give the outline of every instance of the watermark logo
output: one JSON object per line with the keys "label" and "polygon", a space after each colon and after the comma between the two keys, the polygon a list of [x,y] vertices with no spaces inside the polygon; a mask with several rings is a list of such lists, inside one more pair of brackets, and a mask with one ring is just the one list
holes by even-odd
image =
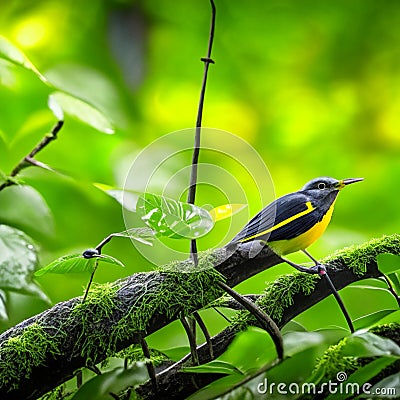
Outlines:
{"label": "watermark logo", "polygon": [[384,388],[374,387],[369,383],[360,384],[356,382],[347,382],[348,377],[346,372],[341,371],[336,374],[336,381],[331,380],[318,385],[311,382],[306,382],[301,384],[297,383],[269,382],[267,378],[266,378],[256,386],[259,394],[266,395],[272,395],[277,394],[281,395],[296,394],[307,395],[328,394],[363,395],[394,396],[398,395],[395,387],[391,388],[385,387]]}
{"label": "watermark logo", "polygon": [[[259,153],[247,142],[238,136],[226,131],[210,128],[202,128],[200,157],[198,168],[196,205],[209,210],[225,204],[243,204],[249,206],[235,216],[230,226],[225,222],[214,227],[205,240],[206,246],[202,246],[202,239],[197,240],[199,250],[222,247],[249,221],[249,218],[275,199],[274,186],[268,169]],[[129,191],[139,193],[153,193],[168,198],[186,202],[193,151],[194,127],[169,133],[152,142],[132,159],[127,161],[128,171],[124,186],[125,192],[129,195]],[[162,238],[153,248],[133,240],[132,243],[142,255],[155,265],[163,265],[172,260],[186,259],[189,254],[189,239],[179,240]],[[138,215],[126,207],[122,210],[126,229],[141,227],[143,223]],[[124,195],[123,204],[129,203],[129,197]],[[261,248],[255,248],[253,252],[255,256]],[[224,226],[223,230],[218,227]]]}

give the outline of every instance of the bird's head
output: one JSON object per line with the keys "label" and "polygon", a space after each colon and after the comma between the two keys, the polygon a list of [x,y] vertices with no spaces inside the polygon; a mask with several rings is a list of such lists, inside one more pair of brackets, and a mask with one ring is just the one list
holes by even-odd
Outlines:
{"label": "bird's head", "polygon": [[325,195],[329,193],[337,192],[346,186],[353,183],[358,182],[363,180],[365,178],[351,178],[340,180],[335,179],[330,177],[318,177],[306,183],[302,189],[302,191],[311,191],[317,194],[317,193],[321,195]]}

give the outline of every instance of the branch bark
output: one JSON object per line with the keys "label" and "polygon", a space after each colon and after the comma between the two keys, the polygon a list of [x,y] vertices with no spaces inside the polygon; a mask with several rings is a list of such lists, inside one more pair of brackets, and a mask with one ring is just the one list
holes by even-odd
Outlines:
{"label": "branch bark", "polygon": [[[136,322],[133,312],[143,301],[144,292],[148,303],[159,294],[166,281],[176,279],[176,275],[161,270],[161,272],[139,273],[113,283],[112,303],[104,293],[95,301],[85,301],[85,320],[74,317],[77,306],[82,302],[80,297],[56,304],[54,307],[28,319],[0,335],[0,364],[7,356],[14,356],[13,362],[19,367],[18,374],[7,374],[7,370],[0,371],[0,398],[5,400],[10,399],[35,399],[72,377],[77,370],[88,365],[95,365],[109,356],[110,350],[118,351],[134,343],[140,343],[140,338],[158,330],[175,320],[194,311],[205,307],[223,292],[212,292],[214,297],[206,296],[199,296],[199,287],[191,288],[191,293],[185,290],[170,294],[172,298],[167,303],[170,308],[166,309],[157,304],[152,309],[145,328],[140,331],[132,329]],[[267,247],[260,246],[261,250],[256,256],[252,255],[248,245],[241,245],[233,251],[229,248],[216,249],[211,255],[215,269],[225,277],[225,283],[232,287],[261,271],[280,263],[281,259]],[[378,253],[386,252],[399,253],[400,237],[395,235],[376,242],[373,247],[363,252],[363,260],[371,260],[362,276],[356,274],[347,266],[342,255],[335,258],[326,266],[337,289],[361,279],[381,276],[374,261]],[[312,295],[308,296],[297,293],[293,297],[294,303],[286,308],[280,321],[275,321],[281,326],[298,314],[327,296],[330,292],[325,280],[319,280]],[[10,345],[35,325],[39,325],[47,337],[46,348],[40,347],[40,359],[34,359],[31,350],[9,353]],[[186,382],[186,375],[182,377],[178,370],[188,361],[184,359],[181,363],[175,365],[160,374],[158,379],[162,393],[174,393],[178,393],[178,388],[172,382]],[[237,332],[234,328],[230,327],[212,339],[215,356],[222,354]],[[200,362],[209,361],[209,349],[202,345],[199,349]],[[155,395],[150,388],[143,386],[142,392],[145,398],[160,398],[160,394]],[[89,355],[82,348],[91,340],[94,347]],[[199,379],[216,379],[210,376],[193,376],[200,386],[205,385]],[[114,336],[116,326],[124,326],[123,334]],[[178,264],[187,268],[188,262]],[[180,308],[189,303],[191,308]],[[186,390],[193,389],[193,385],[188,385]],[[58,343],[55,350],[51,343]],[[201,288],[205,292],[209,288]]]}

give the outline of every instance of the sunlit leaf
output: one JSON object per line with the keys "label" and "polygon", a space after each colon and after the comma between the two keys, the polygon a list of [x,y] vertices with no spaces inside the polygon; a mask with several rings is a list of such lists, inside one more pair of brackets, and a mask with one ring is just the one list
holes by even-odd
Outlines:
{"label": "sunlit leaf", "polygon": [[125,231],[120,232],[111,234],[114,236],[130,238],[140,242],[144,244],[152,246],[154,240],[157,235],[157,232],[149,228],[132,228]]}
{"label": "sunlit leaf", "polygon": [[34,72],[43,82],[47,83],[47,79],[41,74],[29,59],[20,49],[3,36],[0,36],[0,58],[4,59],[27,69]]}
{"label": "sunlit leaf", "polygon": [[377,325],[388,324],[394,322],[399,322],[400,320],[400,310],[399,310],[387,315],[380,320],[374,325]]}
{"label": "sunlit leaf", "polygon": [[391,274],[396,272],[400,272],[400,256],[391,254],[383,253],[385,254],[379,254],[377,257],[378,266],[380,271],[387,275],[387,274]]}
{"label": "sunlit leaf", "polygon": [[50,109],[53,113],[57,120],[62,121],[64,120],[64,113],[61,107],[54,96],[52,95],[50,95],[48,99],[48,105]]}
{"label": "sunlit leaf", "polygon": [[380,310],[370,314],[366,315],[365,315],[354,320],[353,321],[354,326],[356,330],[373,326],[375,323],[379,321],[386,316],[396,311],[397,310],[391,309],[387,309],[383,310]]}
{"label": "sunlit leaf", "polygon": [[214,222],[217,222],[230,217],[243,209],[247,207],[247,205],[245,204],[226,204],[214,208],[211,210],[209,212]]}
{"label": "sunlit leaf", "polygon": [[188,397],[187,400],[205,400],[214,399],[226,392],[226,390],[238,384],[243,380],[243,376],[238,374],[234,375],[229,375],[217,380]]}
{"label": "sunlit leaf", "polygon": [[184,372],[207,373],[217,373],[230,375],[234,374],[238,374],[243,375],[243,374],[238,368],[231,364],[227,362],[219,360],[213,360],[213,361],[197,366],[183,368]]}
{"label": "sunlit leaf", "polygon": [[387,356],[391,355],[400,356],[400,348],[394,341],[379,336],[369,332],[364,332],[357,332],[347,338],[346,344],[343,348],[342,353],[344,356],[365,357]]}
{"label": "sunlit leaf", "polygon": [[61,274],[75,273],[92,272],[95,266],[96,260],[102,261],[108,263],[119,266],[124,267],[123,263],[111,256],[107,255],[101,255],[89,258],[86,258],[85,258],[81,253],[63,256],[54,261],[45,267],[42,268],[35,272],[35,276],[41,276],[48,273]]}
{"label": "sunlit leaf", "polygon": [[24,230],[31,234],[41,233],[48,236],[54,235],[54,223],[52,214],[44,198],[37,190],[30,186],[23,185],[9,187],[0,193],[0,223],[4,223],[15,226]]}
{"label": "sunlit leaf", "polygon": [[35,272],[35,276],[41,276],[48,273],[62,274],[73,273],[91,272],[95,265],[95,258],[85,258],[80,254],[73,254],[71,255],[63,256],[52,262],[48,265],[42,268]]}
{"label": "sunlit leaf", "polygon": [[113,198],[120,203],[123,207],[129,211],[136,212],[136,205],[139,197],[142,193],[138,192],[128,189],[121,189],[115,188],[111,186],[99,183],[94,183],[94,186],[101,190]]}
{"label": "sunlit leaf", "polygon": [[95,107],[86,102],[82,100],[65,93],[61,92],[54,92],[51,96],[53,99],[53,101],[56,101],[64,112],[81,121],[87,124],[97,130],[104,133],[109,134],[113,134],[114,130],[113,126],[110,121],[106,118],[104,114]]}
{"label": "sunlit leaf", "polygon": [[0,288],[4,290],[14,291],[37,296],[43,300],[48,301],[47,297],[36,283],[32,279],[34,271],[38,263],[38,257],[36,248],[31,238],[19,230],[5,225],[0,225]]}
{"label": "sunlit leaf", "polygon": [[94,400],[108,400],[112,399],[110,393],[117,395],[118,393],[131,386],[135,386],[147,380],[148,376],[147,369],[144,363],[138,362],[133,367],[126,369],[121,367],[94,377],[84,384],[74,395],[71,400],[85,400],[89,399]]}
{"label": "sunlit leaf", "polygon": [[161,350],[161,352],[167,356],[167,357],[173,361],[177,362],[190,352],[190,347],[188,346],[178,346],[180,347],[168,348],[170,349]]}
{"label": "sunlit leaf", "polygon": [[173,238],[185,238],[194,239],[205,235],[213,228],[213,222],[211,216],[205,209],[186,203],[181,202],[150,193],[146,193],[139,197],[137,204],[137,211],[145,223],[151,228],[161,235]]}

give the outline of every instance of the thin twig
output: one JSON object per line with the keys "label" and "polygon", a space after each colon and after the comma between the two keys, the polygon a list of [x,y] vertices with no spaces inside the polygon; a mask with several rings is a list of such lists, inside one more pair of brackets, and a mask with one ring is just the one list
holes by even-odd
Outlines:
{"label": "thin twig", "polygon": [[218,285],[237,301],[253,315],[264,329],[269,333],[275,345],[277,353],[279,359],[283,359],[283,343],[282,336],[277,325],[270,317],[255,304],[248,299],[238,293],[231,288],[223,282],[218,282]]}
{"label": "thin twig", "polygon": [[6,179],[0,186],[0,191],[7,187],[12,186],[17,184],[17,182],[14,178],[24,169],[31,166],[35,166],[51,170],[51,168],[44,164],[34,159],[34,157],[48,145],[48,144],[56,139],[58,133],[61,129],[65,121],[59,120],[53,127],[50,133],[46,134],[38,144],[21,160],[18,163],[13,169],[10,174]]}
{"label": "thin twig", "polygon": [[94,276],[95,273],[97,269],[98,263],[98,259],[96,259],[94,265],[94,267],[89,280],[84,296],[82,300],[82,303],[84,303],[87,298],[89,292]]}
{"label": "thin twig", "polygon": [[195,336],[190,326],[185,317],[184,317],[180,319],[180,320],[185,330],[188,337],[193,365],[199,365],[199,359],[197,351],[197,346]]}
{"label": "thin twig", "polygon": [[200,328],[204,335],[206,342],[209,347],[210,359],[213,360],[214,358],[213,346],[212,345],[211,337],[207,328],[203,320],[197,311],[193,313],[193,316],[195,320],[195,322],[197,322]]}
{"label": "thin twig", "polygon": [[395,290],[388,277],[384,274],[382,274],[382,277],[383,279],[386,283],[388,287],[388,289],[395,298],[397,302],[399,307],[400,307],[400,298],[396,291]]}
{"label": "thin twig", "polygon": [[324,274],[321,276],[324,276],[331,290],[331,291],[335,298],[346,320],[351,333],[354,333],[355,331],[352,321],[344,304],[339,294],[329,276],[325,269]]}
{"label": "thin twig", "polygon": [[140,342],[144,357],[146,358],[146,366],[153,388],[154,392],[157,393],[158,389],[157,379],[154,366],[151,360],[151,357],[149,348],[146,341],[142,335],[140,335]]}
{"label": "thin twig", "polygon": [[[191,204],[195,203],[199,156],[201,143],[201,131],[202,119],[206,87],[209,65],[214,62],[211,58],[211,54],[214,37],[216,13],[216,8],[213,0],[210,0],[212,11],[207,56],[201,59],[204,64],[204,71],[199,103],[198,107],[194,145],[192,160],[190,179],[187,202]],[[197,248],[196,239],[191,240],[190,251],[193,262],[197,265],[198,261],[197,254]]]}

